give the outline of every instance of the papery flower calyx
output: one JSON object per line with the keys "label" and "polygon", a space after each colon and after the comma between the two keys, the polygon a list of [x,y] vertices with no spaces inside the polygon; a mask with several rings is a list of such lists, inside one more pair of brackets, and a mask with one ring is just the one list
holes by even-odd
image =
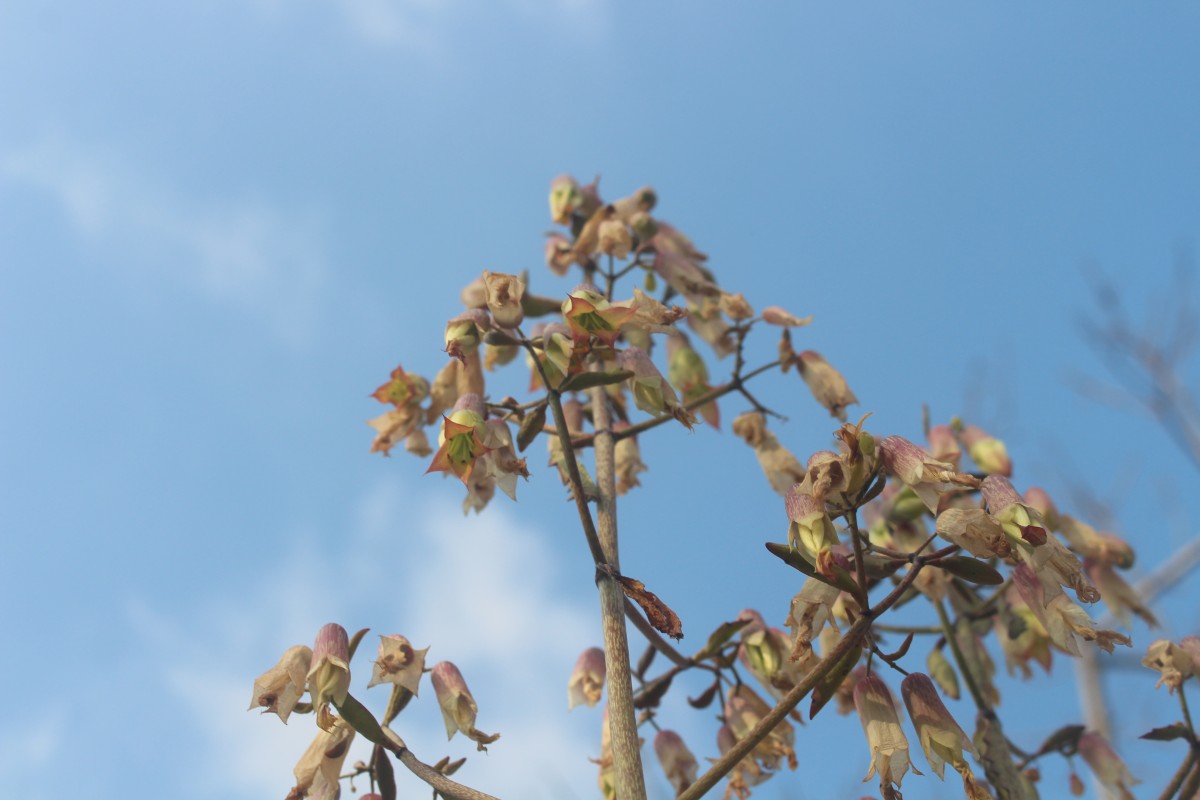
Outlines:
{"label": "papery flower calyx", "polygon": [[922,774],[910,763],[908,743],[897,716],[892,696],[885,683],[875,675],[869,675],[862,678],[854,688],[854,703],[864,730],[871,753],[871,762],[864,783],[878,773],[881,789],[886,793],[890,791],[892,786],[900,786],[904,775],[912,768],[913,773]]}
{"label": "papery flower calyx", "polygon": [[515,275],[485,271],[482,278],[486,295],[486,304],[496,324],[503,328],[516,328],[522,323],[524,316],[522,301],[525,290],[525,283]]}
{"label": "papery flower calyx", "polygon": [[276,665],[256,679],[249,709],[262,708],[264,713],[275,713],[286,724],[288,717],[304,692],[307,684],[307,676],[312,660],[312,651],[308,646],[298,645],[287,649]]}
{"label": "papery flower calyx", "polygon": [[468,394],[459,398],[451,414],[443,418],[443,425],[439,438],[441,444],[426,472],[450,471],[467,485],[478,459],[490,451],[481,437],[485,432],[484,416],[486,412],[482,399],[478,395]]}
{"label": "papery flower calyx", "polygon": [[975,754],[975,748],[970,739],[946,709],[931,679],[925,674],[915,672],[905,677],[901,685],[902,696],[922,748],[934,773],[944,779],[944,767],[947,762],[961,775],[965,784],[975,784],[971,768],[963,756],[964,751]]}
{"label": "papery flower calyx", "polygon": [[424,669],[425,658],[429,648],[418,650],[414,649],[406,637],[396,634],[381,636],[377,659],[374,663],[371,679],[367,688],[386,682],[402,687],[414,695],[418,694],[420,679]]}
{"label": "papery flower calyx", "polygon": [[843,422],[847,420],[846,410],[848,406],[859,402],[849,387],[844,377],[818,353],[812,349],[797,354],[795,362],[802,377],[815,399],[836,418]]}
{"label": "papery flower calyx", "polygon": [[334,718],[329,728],[319,732],[295,766],[294,773],[297,783],[285,800],[337,800],[340,794],[339,779],[342,767],[356,731],[342,719]]}

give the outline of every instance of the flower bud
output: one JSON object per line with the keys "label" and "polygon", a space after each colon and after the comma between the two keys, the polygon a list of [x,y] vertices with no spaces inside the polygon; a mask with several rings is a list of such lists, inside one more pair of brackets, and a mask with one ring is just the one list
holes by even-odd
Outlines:
{"label": "flower bud", "polygon": [[568,684],[568,711],[581,704],[591,707],[596,706],[600,700],[606,673],[605,653],[600,648],[592,647],[582,653],[576,663]]}
{"label": "flower bud", "polygon": [[349,643],[346,629],[335,623],[328,623],[319,630],[312,650],[312,665],[307,676],[307,683],[313,705],[317,712],[317,725],[326,731],[331,731],[335,719],[328,707],[331,702],[339,705],[345,702],[350,683],[349,654]]}
{"label": "flower bud", "polygon": [[656,734],[654,741],[654,749],[664,772],[677,794],[682,793],[697,779],[698,765],[695,757],[675,731],[663,729]]}
{"label": "flower bud", "polygon": [[420,678],[423,672],[425,659],[428,648],[421,650],[415,650],[407,638],[400,635],[380,636],[378,658],[375,662],[368,688],[386,682],[403,687],[414,695],[418,694]]}
{"label": "flower bud", "polygon": [[742,293],[733,293],[721,292],[719,304],[721,310],[731,319],[735,321],[743,321],[754,317],[754,311]]}
{"label": "flower bud", "polygon": [[474,727],[478,710],[477,705],[458,668],[451,662],[443,661],[434,666],[431,673],[431,680],[441,709],[449,740],[457,732],[461,732],[477,743],[477,750],[486,750],[485,745],[493,742],[499,738],[499,734],[485,734]]}
{"label": "flower bud", "polygon": [[262,707],[264,713],[275,713],[286,724],[288,717],[306,688],[307,674],[311,664],[312,652],[307,646],[297,645],[287,649],[276,665],[255,680],[252,698],[249,708]]}
{"label": "flower bud", "polygon": [[522,323],[524,316],[522,301],[525,289],[524,283],[515,275],[484,271],[482,279],[484,284],[486,299],[486,305],[497,325],[503,328],[516,328]]}
{"label": "flower bud", "polygon": [[444,338],[446,346],[445,353],[465,364],[466,356],[477,351],[483,335],[490,327],[490,321],[487,313],[481,309],[471,309],[460,314],[447,322]]}

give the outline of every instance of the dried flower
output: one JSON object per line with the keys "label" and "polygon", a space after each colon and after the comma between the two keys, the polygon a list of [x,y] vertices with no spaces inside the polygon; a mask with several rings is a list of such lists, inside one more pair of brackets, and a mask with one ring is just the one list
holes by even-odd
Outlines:
{"label": "dried flower", "polygon": [[829,411],[831,415],[843,422],[847,421],[846,407],[859,402],[848,386],[844,377],[835,369],[816,351],[808,350],[797,354],[796,363],[800,374],[816,400]]}
{"label": "dried flower", "polygon": [[250,709],[261,707],[264,713],[275,713],[286,724],[288,718],[304,691],[307,683],[307,675],[312,659],[312,651],[308,646],[298,645],[287,649],[276,665],[255,680]]}
{"label": "dried flower", "polygon": [[317,725],[325,731],[331,731],[336,718],[329,710],[330,702],[339,705],[345,702],[350,683],[349,654],[349,643],[346,629],[335,623],[328,623],[319,630],[312,650],[312,662],[307,677],[307,684],[313,705],[317,712]]}
{"label": "dried flower", "polygon": [[813,318],[812,315],[803,318],[799,318],[779,306],[771,306],[764,309],[761,314],[763,321],[773,325],[789,328],[794,327],[802,327],[811,323]]}
{"label": "dried flower", "polygon": [[675,391],[643,350],[631,346],[619,353],[619,363],[623,369],[631,371],[633,375],[629,380],[630,388],[635,403],[639,409],[656,416],[668,413],[691,430],[697,420],[687,409],[682,406]]}
{"label": "dried flower", "polygon": [[405,688],[414,695],[418,694],[420,679],[424,669],[425,658],[429,648],[415,650],[407,638],[397,634],[380,636],[378,657],[374,664],[372,676],[367,688],[386,682]]}
{"label": "dried flower", "polygon": [[698,771],[698,764],[695,757],[675,731],[663,729],[656,734],[654,741],[654,748],[665,775],[678,794],[687,789],[696,779]]}
{"label": "dried flower", "polygon": [[581,703],[593,708],[599,703],[602,693],[606,670],[604,651],[599,648],[593,647],[585,650],[578,658],[568,684],[568,711]]}
{"label": "dried flower", "polygon": [[545,262],[552,272],[559,276],[565,275],[574,261],[571,242],[565,236],[555,233],[548,235],[545,247]]}
{"label": "dried flower", "polygon": [[[646,465],[642,462],[636,436],[627,436],[617,441],[614,450],[616,481],[616,487],[618,494],[624,495],[635,487],[640,486],[638,474],[648,471]],[[619,421],[613,424],[614,433],[628,429],[631,425],[624,421]]]}
{"label": "dried flower", "polygon": [[958,473],[952,464],[934,459],[922,448],[901,436],[887,436],[878,443],[878,455],[885,471],[897,477],[912,489],[931,511],[937,511],[941,497],[946,492],[960,487],[977,488],[980,482],[973,476]]}
{"label": "dried flower", "polygon": [[482,751],[487,750],[485,746],[497,740],[500,734],[485,734],[474,727],[478,710],[477,705],[458,668],[451,662],[443,661],[434,666],[431,673],[431,680],[441,709],[449,740],[457,732],[461,732],[477,744],[477,749]]}
{"label": "dried flower", "polygon": [[944,766],[947,761],[965,778],[972,773],[963,756],[963,751],[975,754],[975,749],[971,741],[947,710],[929,676],[915,672],[908,675],[901,683],[902,696],[922,748],[934,772],[940,778],[944,778]]}
{"label": "dried flower", "polygon": [[759,412],[752,411],[739,415],[732,424],[732,430],[752,447],[763,471],[773,490],[786,497],[793,486],[805,478],[805,469],[794,455],[780,444],[774,434],[766,429],[765,417]]}
{"label": "dried flower", "polygon": [[1078,747],[1080,755],[1089,766],[1100,782],[1111,792],[1117,795],[1122,800],[1134,800],[1129,788],[1140,782],[1131,775],[1126,765],[1103,736],[1094,732],[1088,732],[1080,736]]}
{"label": "dried flower", "polygon": [[[771,707],[745,683],[730,689],[724,708],[725,720],[737,740],[744,739],[770,711]],[[749,755],[754,758],[764,772],[771,773],[779,770],[785,759],[790,769],[796,770],[797,763],[794,747],[794,728],[785,719],[752,749]]]}
{"label": "dried flower", "polygon": [[296,765],[293,772],[297,782],[286,800],[337,800],[340,793],[339,775],[355,734],[354,729],[342,719],[335,718],[330,727],[319,732]]}
{"label": "dried flower", "polygon": [[[881,789],[886,794],[894,786],[898,787],[911,766],[908,743],[898,719],[892,697],[885,683],[875,675],[869,675],[859,680],[854,690],[854,703],[864,730],[871,753],[871,764],[864,781],[870,780],[878,771]],[[916,768],[912,767],[914,774],[921,774]]]}
{"label": "dried flower", "polygon": [[526,284],[514,275],[484,271],[482,278],[486,295],[486,305],[497,325],[504,328],[516,328],[522,323],[524,316],[522,301]]}
{"label": "dried flower", "polygon": [[1171,694],[1182,685],[1183,681],[1195,674],[1198,666],[1192,654],[1169,640],[1161,639],[1151,643],[1141,665],[1160,672],[1160,678],[1156,684],[1156,689],[1166,683]]}
{"label": "dried flower", "polygon": [[633,238],[630,230],[626,222],[616,218],[605,219],[599,226],[598,233],[598,251],[618,259],[624,259],[628,257],[633,245]]}

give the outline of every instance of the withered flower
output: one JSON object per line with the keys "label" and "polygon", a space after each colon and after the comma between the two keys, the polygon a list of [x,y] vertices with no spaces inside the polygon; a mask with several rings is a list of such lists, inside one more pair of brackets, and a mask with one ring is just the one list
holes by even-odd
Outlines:
{"label": "withered flower", "polygon": [[654,748],[662,768],[668,780],[679,795],[697,780],[698,764],[695,757],[675,731],[663,729],[656,734],[654,741]]}
{"label": "withered flower", "polygon": [[429,648],[418,650],[414,649],[406,637],[396,634],[380,636],[380,644],[368,688],[386,682],[405,688],[414,695],[418,694],[420,679],[424,669],[425,658]]}
{"label": "withered flower", "polygon": [[606,672],[605,654],[600,648],[592,647],[585,650],[578,659],[568,683],[568,711],[581,704],[593,707],[599,703],[602,693]]}
{"label": "withered flower", "polygon": [[312,659],[312,651],[308,646],[298,645],[287,649],[276,665],[255,680],[250,709],[261,707],[264,713],[275,713],[286,724],[288,717],[304,692],[307,682],[307,675]]}
{"label": "withered flower", "polygon": [[829,411],[831,415],[843,422],[847,421],[846,407],[859,402],[849,387],[844,377],[818,353],[812,349],[798,353],[796,363],[800,374],[816,400]]}
{"label": "withered flower", "polygon": [[503,328],[516,328],[522,323],[524,316],[522,301],[525,290],[524,282],[514,275],[484,271],[482,278],[486,296],[486,305],[496,323]]}
{"label": "withered flower", "polygon": [[443,661],[434,666],[431,673],[431,680],[441,709],[449,740],[457,732],[461,732],[477,744],[477,749],[481,751],[487,750],[485,746],[497,740],[501,734],[486,734],[475,728],[478,707],[458,668],[451,662]]}
{"label": "withered flower", "polygon": [[868,675],[858,682],[854,690],[854,702],[871,751],[871,762],[864,783],[878,773],[881,787],[886,793],[892,786],[899,787],[904,776],[910,769],[916,774],[922,774],[910,763],[908,743],[897,716],[893,699],[885,683],[875,675]]}

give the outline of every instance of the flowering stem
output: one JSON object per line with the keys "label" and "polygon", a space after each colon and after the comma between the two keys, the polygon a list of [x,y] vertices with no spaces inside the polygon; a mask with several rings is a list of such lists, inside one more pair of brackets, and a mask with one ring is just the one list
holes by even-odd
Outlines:
{"label": "flowering stem", "polygon": [[926,562],[918,557],[913,567],[893,590],[872,609],[868,610],[851,626],[838,644],[743,738],[736,743],[686,790],[677,796],[676,800],[697,800],[712,788],[781,723],[804,698],[866,636],[875,618],[894,605],[909,588]]}
{"label": "flowering stem", "polygon": [[1180,685],[1178,695],[1182,713],[1186,724],[1191,736],[1192,743],[1196,741],[1196,732],[1185,696],[1185,689],[1183,685]]}
{"label": "flowering stem", "polygon": [[864,562],[864,552],[857,520],[857,511],[853,510],[846,514],[846,519],[850,527],[851,537],[855,559],[855,566],[856,580],[860,591],[859,604],[862,609],[869,609],[869,601]]}
{"label": "flowering stem", "polygon": [[[625,615],[626,598],[618,583],[610,578],[599,581],[606,670],[608,682],[609,726],[617,786],[617,796],[623,799],[643,800],[646,795],[633,697],[632,681]],[[615,474],[615,450],[607,391],[600,385],[591,390],[592,411],[595,434],[595,466],[596,472],[598,537],[605,562],[614,569],[620,569],[617,530]],[[558,423],[559,429],[566,433],[565,425]]]}

